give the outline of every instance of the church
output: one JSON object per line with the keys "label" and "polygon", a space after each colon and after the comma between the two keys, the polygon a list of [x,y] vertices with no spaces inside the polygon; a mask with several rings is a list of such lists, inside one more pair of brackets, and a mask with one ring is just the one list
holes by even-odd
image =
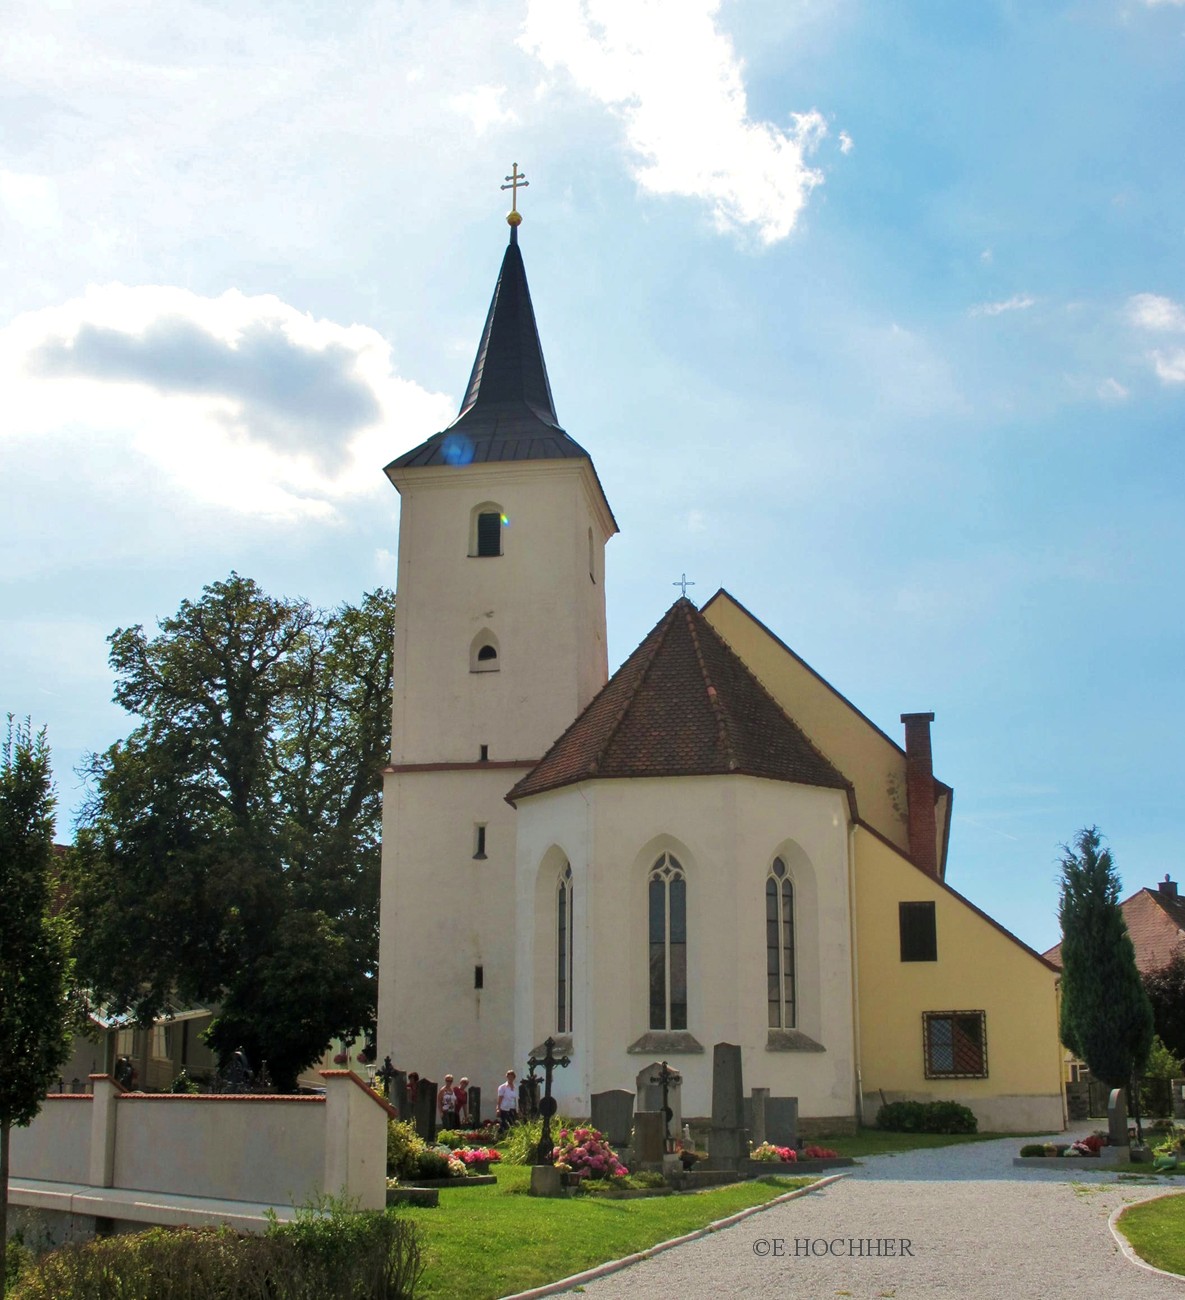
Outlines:
{"label": "church", "polygon": [[1064,1127],[1056,968],[946,884],[953,791],[933,775],[930,713],[903,713],[901,743],[874,723],[724,589],[700,607],[681,596],[610,678],[606,642],[605,548],[619,528],[589,453],[558,424],[512,210],[507,245],[461,409],[453,423],[385,468],[400,496],[391,761],[384,777],[378,1052],[426,1077],[467,1074],[488,1097],[551,1036],[571,1061],[554,1082],[561,1113],[587,1117],[592,1093],[632,1086],[642,1066],[664,1058],[682,1074],[682,1115],[710,1114],[714,1043],[740,1045],[745,1085],[796,1098],[806,1127],[835,1131],[873,1120],[882,1100],[957,1100],[973,1109],[983,1130],[1048,1131]]}

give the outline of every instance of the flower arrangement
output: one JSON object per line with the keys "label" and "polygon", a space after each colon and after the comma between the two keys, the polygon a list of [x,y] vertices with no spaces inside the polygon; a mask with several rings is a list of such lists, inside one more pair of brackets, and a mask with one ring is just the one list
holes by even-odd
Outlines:
{"label": "flower arrangement", "polygon": [[1065,1156],[1077,1156],[1098,1157],[1103,1143],[1101,1138],[1096,1135],[1092,1135],[1076,1141],[1065,1152]]}
{"label": "flower arrangement", "polygon": [[616,1153],[605,1138],[598,1130],[587,1127],[569,1128],[560,1129],[558,1144],[553,1149],[551,1157],[554,1164],[566,1167],[568,1171],[579,1173],[591,1178],[620,1178],[628,1175],[628,1170],[620,1161]]}
{"label": "flower arrangement", "polygon": [[781,1146],[777,1146],[769,1142],[764,1142],[751,1152],[750,1158],[755,1161],[769,1163],[789,1163],[797,1161],[797,1152],[792,1148]]}
{"label": "flower arrangement", "polygon": [[502,1157],[500,1152],[490,1147],[479,1146],[475,1147],[464,1146],[454,1150],[453,1155],[466,1166],[475,1165],[488,1165],[501,1161]]}
{"label": "flower arrangement", "polygon": [[462,1160],[458,1159],[455,1153],[448,1160],[448,1178],[466,1177],[469,1171],[468,1167]]}
{"label": "flower arrangement", "polygon": [[805,1147],[801,1154],[803,1159],[829,1159],[838,1158],[839,1153],[832,1149],[815,1145]]}

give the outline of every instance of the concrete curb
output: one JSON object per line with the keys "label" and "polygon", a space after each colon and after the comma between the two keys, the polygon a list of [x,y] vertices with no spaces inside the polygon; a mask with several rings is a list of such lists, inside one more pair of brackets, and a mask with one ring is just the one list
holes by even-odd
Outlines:
{"label": "concrete curb", "polygon": [[748,1207],[734,1214],[679,1237],[655,1245],[646,1249],[543,1286],[503,1297],[502,1300],[529,1300],[558,1294],[599,1278],[610,1275],[636,1263],[652,1258],[673,1248],[699,1239],[736,1224],[753,1215],[823,1188],[849,1175],[845,1172],[821,1179],[803,1188],[793,1190],[759,1205]]}
{"label": "concrete curb", "polygon": [[[1135,1207],[1129,1204],[1118,1208],[1111,1213],[1108,1219],[1108,1226],[1113,1236],[1127,1260],[1145,1270],[1164,1277],[1173,1279],[1179,1283],[1185,1283],[1185,1276],[1157,1268],[1140,1257],[1118,1227],[1118,1221],[1126,1211]],[[1151,1197],[1135,1204],[1145,1205],[1174,1196],[1183,1196],[1184,1192],[1168,1192],[1156,1197]]]}

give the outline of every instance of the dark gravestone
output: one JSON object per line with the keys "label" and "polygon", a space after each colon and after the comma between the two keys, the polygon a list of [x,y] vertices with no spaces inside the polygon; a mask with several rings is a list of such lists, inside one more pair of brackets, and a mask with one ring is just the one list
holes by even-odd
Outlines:
{"label": "dark gravestone", "polygon": [[778,1146],[795,1147],[798,1137],[798,1097],[778,1097],[770,1096],[765,1099],[765,1140]]}
{"label": "dark gravestone", "polygon": [[634,1105],[634,1094],[624,1089],[615,1089],[591,1095],[591,1122],[593,1127],[602,1133],[613,1147],[620,1150],[629,1145],[633,1123]]}
{"label": "dark gravestone", "polygon": [[418,1082],[414,1106],[413,1118],[418,1135],[427,1142],[434,1142],[436,1133],[437,1087],[436,1082],[421,1078]]}
{"label": "dark gravestone", "polygon": [[468,1124],[472,1127],[479,1127],[481,1123],[481,1087],[477,1085],[469,1085],[467,1092],[467,1104]]}
{"label": "dark gravestone", "polygon": [[766,1105],[770,1090],[766,1088],[754,1088],[744,1102],[744,1114],[745,1124],[750,1140],[755,1147],[767,1142],[766,1127]]}
{"label": "dark gravestone", "polygon": [[742,1158],[748,1158],[747,1134],[744,1124],[742,1057],[740,1046],[719,1042],[713,1049],[712,1125],[709,1147],[709,1168],[736,1170]]}

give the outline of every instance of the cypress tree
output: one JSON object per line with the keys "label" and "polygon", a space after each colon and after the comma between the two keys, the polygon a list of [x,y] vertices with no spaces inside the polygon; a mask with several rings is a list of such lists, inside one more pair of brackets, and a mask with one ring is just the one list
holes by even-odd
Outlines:
{"label": "cypress tree", "polygon": [[1127,1087],[1134,1073],[1143,1072],[1153,1040],[1153,1012],[1136,965],[1134,950],[1119,903],[1119,882],[1110,850],[1103,847],[1097,826],[1080,830],[1072,846],[1063,846],[1060,906],[1063,969],[1060,1031],[1063,1044],[1090,1067],[1092,1075],[1111,1088]]}

